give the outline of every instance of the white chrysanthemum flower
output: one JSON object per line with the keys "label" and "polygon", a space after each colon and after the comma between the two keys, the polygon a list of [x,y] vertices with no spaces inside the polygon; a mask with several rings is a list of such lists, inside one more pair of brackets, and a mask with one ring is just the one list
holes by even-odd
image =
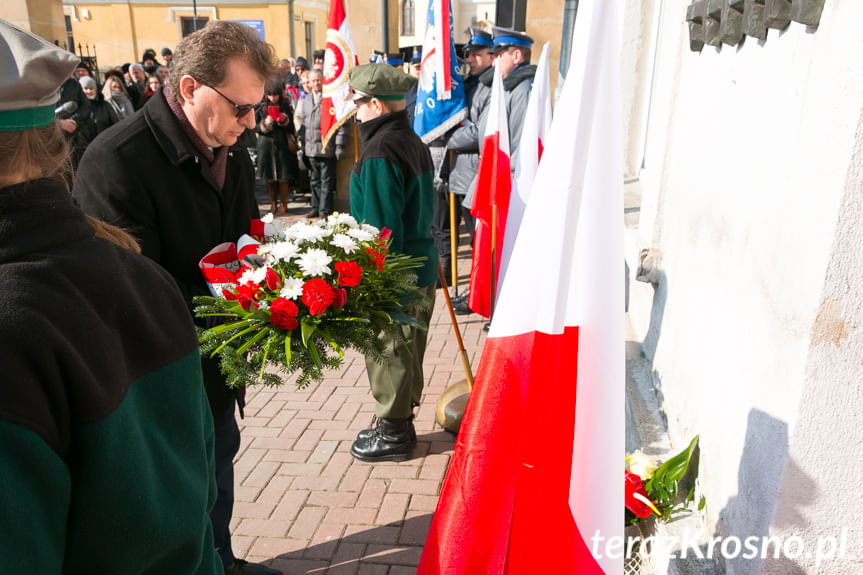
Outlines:
{"label": "white chrysanthemum flower", "polygon": [[326,251],[321,249],[309,249],[303,254],[299,256],[298,261],[299,266],[306,276],[320,276],[331,272],[329,265],[332,261],[332,257],[328,255]]}
{"label": "white chrysanthemum flower", "polygon": [[264,310],[269,309],[269,303],[267,300],[263,299],[262,300],[258,302],[259,309],[260,309]]}
{"label": "white chrysanthemum flower", "polygon": [[331,235],[332,231],[333,230],[322,228],[316,225],[311,225],[302,223],[292,226],[292,233],[295,240],[307,243],[315,243]]}
{"label": "white chrysanthemum flower", "polygon": [[279,294],[282,297],[292,300],[294,300],[302,296],[302,290],[304,283],[301,279],[290,277],[286,277]]}
{"label": "white chrysanthemum flower", "polygon": [[380,234],[380,230],[377,227],[364,223],[361,227],[363,230],[374,236],[378,236]]}
{"label": "white chrysanthemum flower", "polygon": [[330,244],[344,250],[346,254],[350,254],[358,250],[358,245],[352,238],[345,234],[335,234],[330,243]]}
{"label": "white chrysanthemum flower", "polygon": [[364,242],[373,240],[374,236],[369,232],[363,229],[359,228],[351,229],[345,233],[360,242]]}
{"label": "white chrysanthemum flower", "polygon": [[299,246],[295,243],[291,241],[281,241],[270,244],[266,244],[267,252],[277,261],[287,262],[296,257],[299,252]]}
{"label": "white chrysanthemum flower", "polygon": [[354,217],[349,214],[335,212],[328,217],[327,222],[330,227],[338,225],[345,225],[350,228],[357,228],[358,224]]}
{"label": "white chrysanthemum flower", "polygon": [[262,267],[258,268],[250,268],[244,271],[237,281],[241,285],[251,281],[257,284],[261,284],[265,281],[266,271],[267,267]]}
{"label": "white chrysanthemum flower", "polygon": [[272,213],[269,213],[259,219],[264,223],[271,224],[273,223],[274,217]]}

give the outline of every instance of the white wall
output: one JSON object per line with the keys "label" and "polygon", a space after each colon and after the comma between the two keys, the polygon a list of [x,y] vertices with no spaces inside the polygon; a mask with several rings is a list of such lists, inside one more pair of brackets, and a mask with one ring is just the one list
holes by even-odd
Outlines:
{"label": "white wall", "polygon": [[[842,497],[860,499],[859,491],[830,495],[833,457],[821,457],[818,452],[845,453],[849,447],[837,441],[834,430],[860,427],[860,405],[846,403],[860,390],[860,361],[856,365],[857,387],[816,404],[829,409],[813,409],[812,397],[850,374],[851,367],[825,369],[837,352],[848,362],[858,350],[837,351],[812,339],[813,324],[833,288],[826,283],[828,266],[853,260],[863,246],[840,219],[840,207],[861,202],[860,178],[848,180],[861,164],[859,122],[863,105],[863,2],[828,1],[817,32],[795,23],[781,33],[771,29],[764,44],[748,37],[742,46],[717,49],[706,46],[700,54],[689,51],[685,0],[656,1],[660,14],[654,83],[647,87],[643,73],[631,75],[626,98],[633,103],[627,135],[627,154],[639,148],[640,122],[649,112],[637,107],[651,93],[644,168],[640,175],[643,193],[640,227],[633,240],[660,253],[664,281],[653,300],[645,335],[663,398],[672,437],[680,444],[696,432],[702,434],[701,483],[708,500],[708,521],[722,533],[744,536],[796,530],[813,535],[832,535],[829,517],[840,512]],[[839,315],[863,300],[859,272],[845,283]],[[730,561],[729,573],[761,573],[760,561]],[[784,516],[781,529],[773,515],[789,506],[795,488],[797,513]],[[814,488],[800,501],[800,484]],[[844,459],[858,473],[861,463]],[[809,479],[801,483],[789,478],[802,474]],[[823,572],[855,573],[855,568]],[[843,345],[861,341],[849,335]],[[644,15],[629,20],[651,21]]]}

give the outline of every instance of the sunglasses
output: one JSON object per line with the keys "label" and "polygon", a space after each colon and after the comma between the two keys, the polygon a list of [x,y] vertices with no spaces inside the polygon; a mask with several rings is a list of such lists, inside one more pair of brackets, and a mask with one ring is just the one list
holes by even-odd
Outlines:
{"label": "sunglasses", "polygon": [[203,85],[213,90],[234,107],[236,111],[235,115],[235,119],[240,119],[246,116],[249,112],[254,111],[256,112],[261,109],[266,105],[266,102],[261,102],[254,104],[250,104],[240,105],[236,103],[213,86],[199,82]]}

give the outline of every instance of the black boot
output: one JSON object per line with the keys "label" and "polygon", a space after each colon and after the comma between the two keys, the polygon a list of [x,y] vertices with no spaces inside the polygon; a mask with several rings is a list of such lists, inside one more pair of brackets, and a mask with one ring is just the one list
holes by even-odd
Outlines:
{"label": "black boot", "polygon": [[410,418],[398,419],[381,418],[376,428],[368,436],[366,432],[360,432],[357,439],[352,445],[351,454],[356,458],[362,461],[372,462],[383,461],[403,461],[408,458],[413,447],[416,443],[415,434]]}
{"label": "black boot", "polygon": [[[380,420],[375,416],[372,421],[372,428],[360,431],[357,436],[357,440],[366,440],[371,437],[376,432],[378,424]],[[408,418],[409,422],[408,424],[411,440],[411,441],[416,442],[417,438],[414,425],[413,424],[414,415],[413,414]]]}

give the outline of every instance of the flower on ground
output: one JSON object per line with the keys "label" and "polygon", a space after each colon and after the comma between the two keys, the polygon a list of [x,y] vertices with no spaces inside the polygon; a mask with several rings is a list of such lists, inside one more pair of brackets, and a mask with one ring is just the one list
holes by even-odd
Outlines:
{"label": "flower on ground", "polygon": [[301,296],[303,291],[303,282],[300,278],[286,277],[283,286],[279,292],[279,296],[287,299],[294,300]]}
{"label": "flower on ground", "polygon": [[350,262],[344,261],[335,263],[335,268],[338,275],[338,282],[340,286],[353,287],[358,286],[362,278],[362,267],[355,262]]}
{"label": "flower on ground", "polygon": [[345,234],[335,234],[330,242],[332,245],[344,250],[346,254],[350,254],[358,250],[358,245],[352,238]]}
{"label": "flower on ground", "polygon": [[625,471],[625,507],[640,518],[646,518],[652,511],[661,516],[662,514],[657,510],[652,501],[649,499],[643,483],[640,477],[632,472]]}
{"label": "flower on ground", "polygon": [[296,317],[299,311],[297,305],[293,302],[283,297],[280,297],[273,300],[270,306],[270,319],[274,326],[280,329],[288,330],[292,330],[299,326]]}
{"label": "flower on ground", "polygon": [[309,249],[298,258],[298,263],[305,276],[316,276],[328,274],[332,271],[328,266],[332,261],[332,257],[328,255],[326,251],[322,249]]}
{"label": "flower on ground", "polygon": [[629,470],[640,477],[644,481],[650,479],[658,466],[657,462],[651,458],[639,449],[634,452],[627,458],[629,462]]}
{"label": "flower on ground", "polygon": [[319,278],[314,278],[307,281],[303,287],[302,301],[309,309],[310,315],[315,316],[323,314],[329,306],[333,303],[335,296],[334,290],[330,284]]}

